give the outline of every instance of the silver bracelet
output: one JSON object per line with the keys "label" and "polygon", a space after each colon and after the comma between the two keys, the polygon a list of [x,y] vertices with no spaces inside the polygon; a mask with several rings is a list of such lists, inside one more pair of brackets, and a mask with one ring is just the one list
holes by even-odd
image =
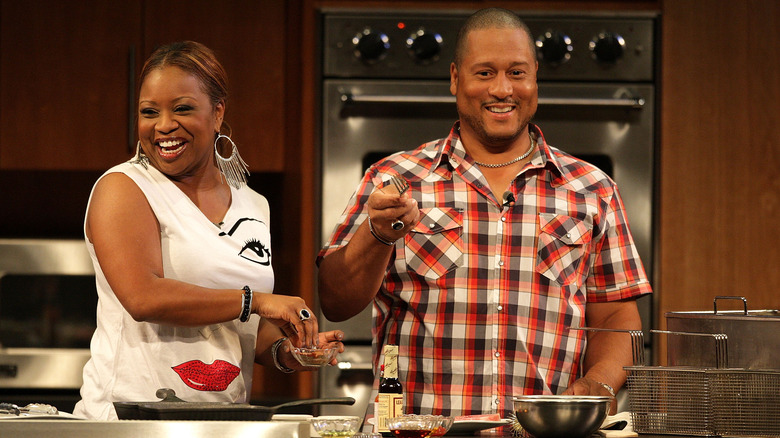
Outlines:
{"label": "silver bracelet", "polygon": [[396,243],[395,242],[386,240],[382,236],[381,238],[375,230],[374,230],[370,216],[368,218],[369,229],[374,238],[381,243],[388,246],[392,246]]}
{"label": "silver bracelet", "polygon": [[280,371],[284,373],[292,373],[296,371],[282,364],[278,360],[278,350],[282,343],[283,343],[289,339],[286,337],[282,337],[275,341],[271,348],[271,352],[274,365]]}
{"label": "silver bracelet", "polygon": [[612,397],[615,398],[616,396],[616,394],[613,388],[609,385],[605,383],[597,381],[594,381],[600,385],[609,392]]}

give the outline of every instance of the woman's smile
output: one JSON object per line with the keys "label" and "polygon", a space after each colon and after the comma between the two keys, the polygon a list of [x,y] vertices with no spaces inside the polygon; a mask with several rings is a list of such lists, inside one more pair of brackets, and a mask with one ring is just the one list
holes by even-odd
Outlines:
{"label": "woman's smile", "polygon": [[158,147],[158,151],[161,157],[166,160],[172,160],[176,158],[182,154],[187,147],[188,143],[186,140],[180,139],[173,139],[169,140],[161,140],[156,143]]}

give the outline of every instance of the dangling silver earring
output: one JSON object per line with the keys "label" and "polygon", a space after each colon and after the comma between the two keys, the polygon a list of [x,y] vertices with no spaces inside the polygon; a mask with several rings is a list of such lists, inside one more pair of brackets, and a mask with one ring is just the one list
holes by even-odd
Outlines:
{"label": "dangling silver earring", "polygon": [[[217,165],[225,180],[232,186],[238,189],[247,183],[247,177],[250,173],[246,164],[240,156],[235,143],[226,135],[218,134],[214,143],[214,147]],[[219,154],[217,146],[220,138],[225,138],[232,146],[232,151],[229,158],[224,158]]]}
{"label": "dangling silver earring", "polygon": [[130,160],[131,163],[140,164],[146,169],[148,168],[148,164],[149,162],[147,156],[143,152],[141,148],[141,144],[138,140],[137,145],[136,153],[133,159]]}

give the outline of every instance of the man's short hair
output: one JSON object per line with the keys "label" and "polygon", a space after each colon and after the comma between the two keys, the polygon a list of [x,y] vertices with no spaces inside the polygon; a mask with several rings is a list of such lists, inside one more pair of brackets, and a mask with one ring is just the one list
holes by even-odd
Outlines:
{"label": "man's short hair", "polygon": [[537,58],[536,48],[534,44],[534,39],[528,26],[513,12],[509,10],[501,8],[486,8],[478,11],[468,17],[459,31],[456,42],[454,60],[455,65],[459,67],[464,55],[467,36],[471,31],[495,28],[501,28],[518,29],[522,30],[527,34],[535,62]]}

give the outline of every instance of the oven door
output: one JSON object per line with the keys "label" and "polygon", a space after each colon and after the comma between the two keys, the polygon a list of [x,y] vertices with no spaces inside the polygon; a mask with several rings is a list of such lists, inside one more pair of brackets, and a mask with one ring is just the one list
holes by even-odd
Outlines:
{"label": "oven door", "polygon": [[82,384],[82,369],[90,357],[89,344],[96,325],[97,294],[92,262],[83,239],[0,239],[0,402],[13,403],[22,406],[32,403],[50,404],[65,412],[71,412],[80,397],[79,390]]}
{"label": "oven door", "polygon": [[[454,97],[450,94],[448,81],[350,80],[324,80],[323,97],[322,193],[321,230],[323,243],[329,237],[366,168],[374,162],[390,153],[414,148],[425,142],[446,136],[457,117]],[[651,84],[565,83],[539,82],[539,106],[533,122],[540,126],[548,143],[599,166],[618,183],[626,206],[634,238],[648,275],[652,272],[652,220],[654,137],[654,88]],[[322,326],[328,330],[337,328],[346,331],[347,340],[371,342],[371,311],[369,306],[364,312],[347,321],[336,324],[323,319]],[[652,315],[651,297],[638,300],[645,329],[649,331]]]}

